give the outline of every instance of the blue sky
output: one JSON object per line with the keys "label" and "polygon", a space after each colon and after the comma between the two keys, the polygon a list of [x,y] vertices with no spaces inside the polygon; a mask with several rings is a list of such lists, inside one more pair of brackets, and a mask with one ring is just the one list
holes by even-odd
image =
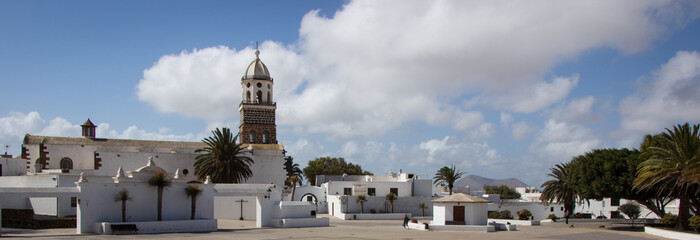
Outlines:
{"label": "blue sky", "polygon": [[275,80],[275,99],[278,103],[278,139],[303,167],[311,159],[322,156],[341,156],[378,175],[401,168],[428,178],[441,166],[455,164],[461,171],[493,178],[515,177],[539,187],[553,165],[595,148],[637,147],[643,136],[683,122],[699,123],[700,117],[700,21],[700,5],[691,1],[513,1],[79,1],[0,1],[0,83],[4,105],[0,104],[0,143],[10,145],[9,153],[18,154],[22,135],[80,136],[79,125],[88,118],[98,125],[99,137],[199,141],[217,126],[238,127],[241,76],[254,56],[255,40],[260,42],[261,57]]}

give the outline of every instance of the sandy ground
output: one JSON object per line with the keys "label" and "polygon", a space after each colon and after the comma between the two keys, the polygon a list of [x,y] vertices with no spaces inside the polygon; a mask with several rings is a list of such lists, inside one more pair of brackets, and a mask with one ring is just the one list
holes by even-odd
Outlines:
{"label": "sandy ground", "polygon": [[501,231],[489,233],[481,232],[432,232],[403,229],[401,220],[382,220],[348,221],[331,218],[330,227],[306,228],[255,228],[255,222],[223,219],[219,220],[218,225],[219,231],[210,233],[183,233],[161,234],[121,235],[80,235],[75,233],[75,229],[63,229],[31,230],[2,228],[2,239],[23,238],[54,239],[195,239],[199,240],[210,239],[346,239],[442,239],[450,240],[455,239],[560,239],[583,240],[595,240],[612,239],[616,240],[639,239],[664,239],[638,231],[610,230],[616,226],[608,225],[604,228],[599,228],[600,223],[574,223],[574,229],[561,222],[553,223],[543,223],[543,225],[530,227],[518,226],[518,231]]}

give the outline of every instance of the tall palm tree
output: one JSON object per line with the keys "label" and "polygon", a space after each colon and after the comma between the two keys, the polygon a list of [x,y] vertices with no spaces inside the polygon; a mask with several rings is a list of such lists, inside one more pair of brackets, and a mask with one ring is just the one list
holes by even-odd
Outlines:
{"label": "tall palm tree", "polygon": [[164,188],[171,186],[171,182],[167,177],[166,173],[163,171],[157,171],[154,175],[154,176],[150,178],[148,182],[150,186],[154,186],[157,187],[157,221],[161,221],[162,219],[162,197]]}
{"label": "tall palm tree", "polygon": [[420,203],[418,206],[418,208],[422,210],[422,216],[425,216],[425,209],[428,209],[428,205],[425,203]]}
{"label": "tall palm tree", "polygon": [[391,212],[394,213],[394,204],[393,204],[396,199],[397,201],[398,196],[395,194],[390,192],[390,193],[385,196],[385,199],[390,202]]}
{"label": "tall palm tree", "polygon": [[550,168],[551,172],[548,176],[554,178],[541,185],[543,189],[540,198],[541,201],[549,203],[555,202],[564,204],[565,212],[569,213],[573,213],[576,201],[578,197],[572,185],[567,180],[571,162],[557,164],[554,168]]}
{"label": "tall palm tree", "polygon": [[196,206],[196,201],[198,196],[202,193],[202,189],[199,187],[195,185],[189,185],[185,188],[185,192],[187,196],[191,199],[191,220],[194,220],[195,216]]}
{"label": "tall palm tree", "polygon": [[460,172],[460,171],[456,169],[454,165],[452,165],[451,168],[445,166],[438,170],[433,179],[434,179],[434,184],[437,185],[442,184],[446,184],[448,187],[449,191],[449,195],[452,195],[454,184],[457,180],[461,178],[463,174],[467,173],[465,172]]}
{"label": "tall palm tree", "polygon": [[130,194],[128,190],[124,189],[123,189],[114,197],[114,201],[116,202],[121,201],[121,208],[122,218],[122,222],[126,222],[126,202],[133,199],[132,195]]}
{"label": "tall palm tree", "polygon": [[243,150],[240,143],[235,143],[238,135],[234,136],[228,128],[216,128],[212,133],[213,137],[208,137],[202,140],[207,146],[201,149],[195,150],[195,153],[204,153],[197,156],[194,164],[195,174],[199,180],[204,180],[206,176],[210,176],[213,183],[240,183],[253,176],[249,166],[255,162],[252,159],[243,155]]}
{"label": "tall palm tree", "polygon": [[359,203],[360,203],[361,209],[361,214],[363,214],[364,202],[366,202],[367,201],[366,196],[367,195],[362,194],[364,195],[361,195],[357,196],[356,202]]}
{"label": "tall palm tree", "polygon": [[289,156],[285,158],[285,170],[287,173],[287,178],[286,182],[288,187],[293,187],[293,183],[292,185],[290,179],[292,176],[296,176],[301,184],[303,181],[303,173],[299,166],[299,164],[293,162],[293,157]]}
{"label": "tall palm tree", "polygon": [[301,181],[299,177],[297,176],[293,176],[287,179],[287,183],[292,186],[292,193],[290,199],[291,201],[295,201],[292,199],[294,199],[295,191],[297,184],[301,184]]}
{"label": "tall palm tree", "polygon": [[699,135],[700,123],[691,127],[688,122],[683,125],[674,126],[673,130],[666,128],[667,132],[663,133],[655,146],[648,147],[648,153],[650,158],[640,164],[637,170],[637,177],[634,182],[634,186],[641,190],[659,186],[661,191],[666,190],[677,195],[679,200],[677,228],[682,229],[689,229],[689,222],[690,198],[697,198],[698,190],[698,184],[700,181],[700,133]]}

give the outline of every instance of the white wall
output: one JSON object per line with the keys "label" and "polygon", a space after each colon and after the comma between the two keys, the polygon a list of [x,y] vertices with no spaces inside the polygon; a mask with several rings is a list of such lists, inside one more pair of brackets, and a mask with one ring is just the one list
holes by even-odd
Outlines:
{"label": "white wall", "polygon": [[[126,212],[127,222],[157,221],[157,189],[145,183],[99,183],[83,182],[78,185],[81,190],[78,212],[78,233],[93,232],[93,223],[100,222],[121,222],[121,202],[115,202],[114,198],[122,189],[126,189],[133,195],[133,200],[127,202]],[[186,195],[184,191],[187,184],[180,182],[173,182],[171,186],[165,189],[163,193],[163,207],[162,216],[164,221],[173,220],[190,220],[191,201]],[[214,197],[213,186],[208,184],[199,184],[203,191],[197,199],[197,206],[195,219],[214,219]]]}
{"label": "white wall", "polygon": [[27,168],[26,167],[26,161],[25,159],[13,158],[0,158],[0,165],[2,165],[2,171],[1,175],[4,176],[19,176],[26,175]]}
{"label": "white wall", "polygon": [[57,205],[57,201],[55,197],[31,197],[33,198],[29,198],[30,205],[33,210],[34,210],[34,214],[41,215],[50,215],[55,216],[58,214]]}
{"label": "white wall", "polygon": [[235,201],[239,201],[242,199],[248,202],[243,202],[243,216],[244,220],[249,220],[251,221],[256,220],[256,201],[257,201],[255,196],[243,196],[239,197],[233,196],[215,196],[215,204],[214,206],[215,210],[214,217],[218,219],[232,219],[239,220],[241,216],[240,214],[241,207],[241,203]]}
{"label": "white wall", "polygon": [[438,225],[445,225],[445,221],[454,221],[454,215],[453,211],[455,206],[464,206],[465,215],[465,225],[487,225],[487,203],[434,203],[434,210],[436,213],[433,219],[433,224]]}
{"label": "white wall", "polygon": [[[422,211],[417,207],[421,203],[425,203],[428,207],[425,211],[425,216],[432,216],[432,197],[422,197],[401,197],[394,201],[394,213],[409,213],[414,216],[422,216]],[[329,195],[328,211],[335,210],[334,214],[343,213],[360,213],[361,209],[360,203],[356,202],[357,196],[345,196]],[[364,213],[369,214],[373,208],[379,214],[381,210],[387,213],[391,213],[391,207],[388,201],[386,201],[384,196],[378,197],[366,196],[367,201],[364,204]],[[346,199],[347,204],[342,204],[342,199]],[[333,205],[335,209],[331,209],[332,203],[336,205]]]}
{"label": "white wall", "polygon": [[365,186],[368,188],[375,188],[376,196],[380,196],[383,197],[390,193],[390,188],[398,188],[398,197],[410,197],[411,195],[412,182],[362,182],[340,181],[334,181],[328,183],[328,195],[343,195],[344,191],[344,188],[353,188],[354,185]]}

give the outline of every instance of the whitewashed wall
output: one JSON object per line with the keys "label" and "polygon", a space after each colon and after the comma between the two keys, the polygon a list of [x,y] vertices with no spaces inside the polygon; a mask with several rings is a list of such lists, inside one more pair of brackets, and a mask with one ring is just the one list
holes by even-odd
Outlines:
{"label": "whitewashed wall", "polygon": [[241,203],[235,201],[239,201],[242,199],[248,202],[243,202],[243,219],[251,221],[256,220],[256,197],[252,196],[215,196],[215,204],[214,206],[215,210],[214,217],[218,219],[232,219],[239,220],[241,216]]}
{"label": "whitewashed wall", "polygon": [[336,182],[334,181],[328,183],[328,195],[343,195],[344,191],[344,188],[353,188],[354,185],[362,186],[366,186],[368,188],[375,188],[376,196],[381,196],[383,197],[390,193],[390,188],[398,188],[398,197],[410,197],[412,193],[411,189],[413,185],[412,182],[360,182],[340,181]]}
{"label": "whitewashed wall", "polygon": [[[401,197],[394,201],[394,213],[411,213],[412,216],[422,216],[422,210],[418,208],[419,203],[424,203],[429,207],[425,211],[425,216],[430,216],[433,214],[432,209],[433,204],[431,201],[433,197],[423,197],[419,196],[417,197]],[[356,202],[357,196],[345,196],[329,195],[328,198],[329,213],[334,210],[334,214],[343,213],[360,213],[361,208],[360,203]],[[380,211],[391,212],[391,207],[388,201],[386,201],[384,196],[380,197],[374,197],[368,196],[367,200],[364,204],[364,213],[369,214],[373,208],[378,214]],[[342,204],[341,199],[347,199],[347,204]]]}
{"label": "whitewashed wall", "polygon": [[[127,222],[134,222],[157,221],[157,189],[145,183],[99,183],[83,182],[78,185],[81,190],[78,212],[78,233],[93,232],[93,224],[97,222],[121,222],[121,202],[115,202],[114,198],[122,189],[126,189],[133,195],[133,200],[127,202],[126,212]],[[163,208],[162,216],[164,221],[173,220],[190,220],[191,201],[186,195],[184,190],[187,184],[180,182],[175,182],[163,191]],[[196,219],[214,219],[214,194],[212,185],[199,184],[203,191],[197,199]]]}
{"label": "whitewashed wall", "polygon": [[454,221],[454,211],[453,213],[454,206],[464,206],[464,217],[465,225],[487,225],[487,216],[488,212],[487,207],[487,203],[435,203],[433,209],[434,207],[435,214],[433,222],[436,225],[445,225],[445,221]]}
{"label": "whitewashed wall", "polygon": [[13,158],[0,158],[0,165],[2,165],[2,171],[1,175],[4,176],[19,176],[26,175],[27,168],[26,167],[26,161],[25,159]]}

